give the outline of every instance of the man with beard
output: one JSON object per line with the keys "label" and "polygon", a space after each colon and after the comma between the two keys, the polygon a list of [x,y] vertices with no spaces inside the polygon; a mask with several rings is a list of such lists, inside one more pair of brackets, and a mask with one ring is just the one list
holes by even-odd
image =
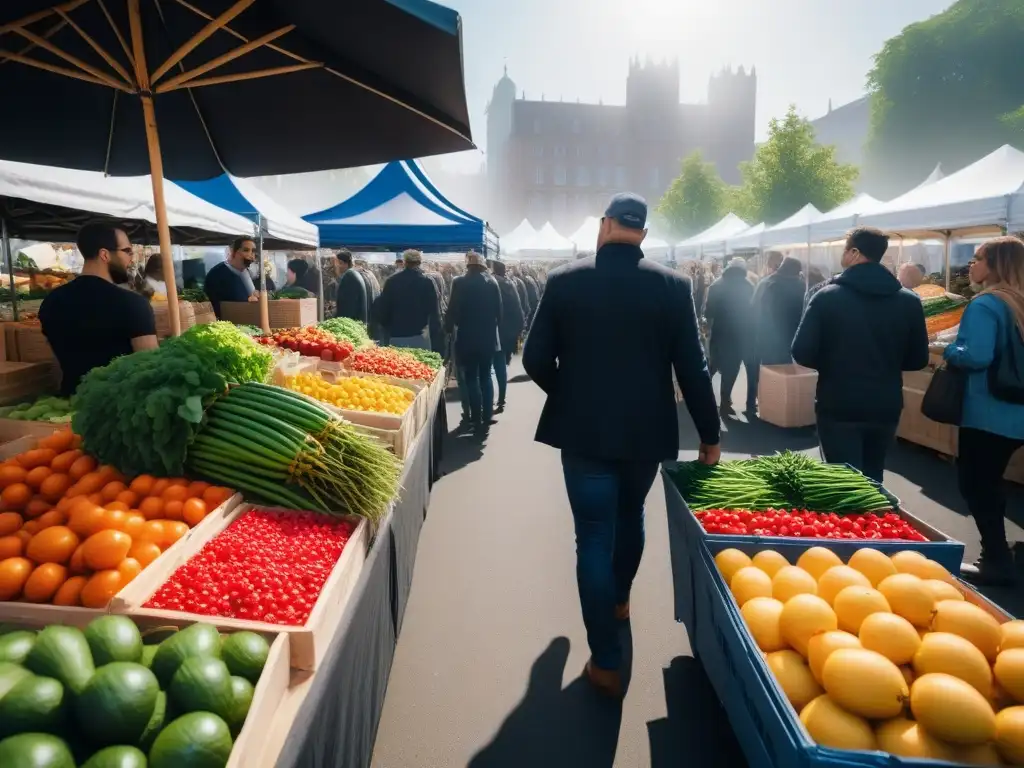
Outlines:
{"label": "man with beard", "polygon": [[77,247],[84,260],[81,275],[51,292],[42,303],[39,314],[42,330],[53,350],[62,371],[61,395],[67,397],[73,395],[81,379],[92,369],[106,365],[119,356],[158,347],[152,307],[144,297],[121,287],[129,281],[128,269],[132,262],[132,247],[125,231],[108,224],[85,224],[77,235]]}
{"label": "man with beard", "polygon": [[257,249],[255,241],[250,237],[238,237],[232,244],[228,259],[212,268],[207,274],[204,283],[204,291],[212,304],[216,317],[221,318],[221,302],[228,301],[246,302],[258,300],[258,294],[254,285],[249,269],[256,259]]}

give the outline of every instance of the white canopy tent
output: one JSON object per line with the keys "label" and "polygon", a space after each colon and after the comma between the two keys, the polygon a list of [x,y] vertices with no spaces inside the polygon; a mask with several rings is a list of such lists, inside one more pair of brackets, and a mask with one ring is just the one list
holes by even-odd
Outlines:
{"label": "white canopy tent", "polygon": [[967,167],[932,183],[920,186],[891,201],[873,212],[858,218],[859,225],[876,227],[889,232],[907,235],[949,234],[959,231],[1005,228],[1013,230],[1024,226],[1024,153],[1007,144]]}
{"label": "white canopy tent", "polygon": [[501,238],[501,250],[504,255],[517,253],[522,250],[527,250],[533,248],[538,240],[538,233],[529,222],[526,218],[521,223],[508,234]]}
{"label": "white canopy tent", "polygon": [[[135,222],[156,225],[156,214],[153,203],[152,182],[148,176],[109,177],[97,172],[67,169],[0,160],[0,215],[7,223],[8,230],[12,236],[33,240],[71,241],[77,228],[88,218],[101,216],[127,223]],[[211,204],[170,182],[164,182],[168,224],[181,243],[213,242],[226,244],[239,235],[252,234],[255,228],[252,221]]]}
{"label": "white canopy tent", "polygon": [[676,249],[677,256],[683,256],[702,255],[706,252],[710,255],[725,255],[725,240],[748,229],[750,225],[734,214],[730,212],[720,220],[702,232],[677,244]]}
{"label": "white canopy tent", "polygon": [[823,214],[812,204],[808,203],[802,208],[783,221],[764,230],[761,240],[761,247],[770,247],[798,243],[805,244],[810,242],[810,232],[811,224]]}
{"label": "white canopy tent", "polygon": [[585,219],[583,223],[569,238],[576,246],[578,250],[587,251],[591,251],[595,250],[600,228],[600,219],[596,217],[590,216]]}
{"label": "white canopy tent", "polygon": [[762,238],[767,226],[763,221],[759,224],[752,226],[725,240],[725,252],[729,253],[740,250],[757,250],[761,248],[762,244]]}
{"label": "white canopy tent", "polygon": [[557,231],[550,222],[547,222],[538,233],[538,239],[535,248],[539,250],[543,250],[553,252],[567,252],[571,254],[575,251],[576,247],[572,240],[561,235]]}
{"label": "white canopy tent", "polygon": [[859,217],[881,208],[885,204],[866,193],[862,193],[828,212],[822,214],[810,224],[810,233],[809,240],[813,243],[828,242],[842,238],[851,229],[857,224]]}
{"label": "white canopy tent", "polygon": [[660,261],[667,261],[671,253],[672,248],[669,242],[660,238],[648,234],[643,243],[642,248],[646,257]]}

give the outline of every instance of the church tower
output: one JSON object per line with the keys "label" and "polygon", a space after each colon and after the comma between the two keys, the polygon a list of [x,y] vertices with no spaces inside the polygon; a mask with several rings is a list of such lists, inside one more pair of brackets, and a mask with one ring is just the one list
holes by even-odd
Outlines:
{"label": "church tower", "polygon": [[756,69],[752,67],[748,74],[742,65],[734,72],[731,67],[710,78],[708,95],[708,139],[710,144],[708,158],[715,163],[721,176],[728,184],[740,183],[739,164],[753,157],[755,149],[755,129],[757,80]]}
{"label": "church tower", "polygon": [[509,146],[512,129],[512,115],[516,94],[516,85],[508,75],[506,66],[502,77],[494,86],[491,99],[486,108],[487,125],[486,168],[489,208],[488,215],[493,217],[502,211],[511,181],[509,165]]}

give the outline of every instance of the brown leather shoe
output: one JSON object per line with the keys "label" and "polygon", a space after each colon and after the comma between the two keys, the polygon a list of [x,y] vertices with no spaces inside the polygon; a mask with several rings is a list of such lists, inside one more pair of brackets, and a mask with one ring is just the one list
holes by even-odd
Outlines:
{"label": "brown leather shoe", "polygon": [[627,602],[615,605],[615,618],[619,621],[628,621],[630,618],[630,605],[628,601]]}
{"label": "brown leather shoe", "polygon": [[591,660],[587,662],[584,670],[584,674],[592,685],[601,693],[612,698],[622,698],[624,694],[621,676],[618,670],[606,670],[595,666]]}

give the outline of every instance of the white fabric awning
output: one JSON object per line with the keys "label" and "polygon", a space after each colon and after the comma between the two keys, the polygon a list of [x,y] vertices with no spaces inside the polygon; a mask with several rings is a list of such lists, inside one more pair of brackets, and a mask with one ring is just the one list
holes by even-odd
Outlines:
{"label": "white fabric awning", "polygon": [[810,226],[810,242],[814,243],[827,242],[844,237],[856,224],[859,217],[872,212],[882,207],[884,203],[865,193],[861,193],[852,199],[817,218]]}
{"label": "white fabric awning", "polygon": [[732,237],[726,239],[725,244],[725,248],[726,252],[731,252],[739,250],[755,250],[761,248],[762,244],[762,237],[767,225],[763,222],[746,229]]}
{"label": "white fabric awning", "polygon": [[538,238],[535,245],[536,249],[558,252],[564,251],[573,252],[575,249],[575,244],[570,239],[565,237],[558,233],[550,222],[547,222],[538,233]]}
{"label": "white fabric awning", "polygon": [[813,205],[809,203],[786,219],[764,231],[761,242],[761,247],[769,247],[799,243],[808,244],[810,237],[810,226],[822,213]]}
{"label": "white fabric awning", "polygon": [[500,243],[502,253],[512,254],[522,250],[527,250],[534,247],[538,239],[538,234],[528,220],[524,219],[518,226],[505,236],[501,238]]}
{"label": "white fabric awning", "polygon": [[231,176],[231,180],[243,197],[251,203],[262,218],[267,232],[276,239],[295,243],[315,246],[319,244],[319,232],[317,227],[305,221],[297,215],[291,212],[262,191],[249,180]]}
{"label": "white fabric awning", "polygon": [[729,212],[726,216],[704,231],[677,244],[677,255],[694,255],[704,252],[710,253],[716,250],[724,254],[724,243],[728,238],[748,230],[750,225],[734,214]]}
{"label": "white fabric awning", "polygon": [[600,219],[592,216],[586,218],[583,223],[569,238],[579,250],[592,251],[596,249],[596,244],[600,228]]}

